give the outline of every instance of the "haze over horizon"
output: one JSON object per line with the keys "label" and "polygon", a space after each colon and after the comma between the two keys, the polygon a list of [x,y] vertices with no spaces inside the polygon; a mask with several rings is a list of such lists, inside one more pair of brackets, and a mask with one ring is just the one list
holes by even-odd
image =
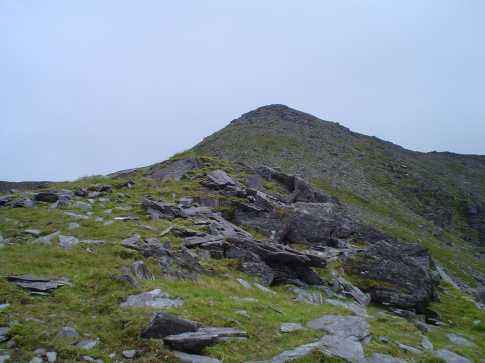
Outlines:
{"label": "haze over horizon", "polygon": [[0,140],[0,180],[63,180],[151,164],[191,147],[244,113],[267,104],[283,104],[326,120],[338,122],[354,131],[386,140],[416,151],[446,151],[468,154],[485,154],[485,104],[483,100],[485,45],[484,3],[476,1],[347,1],[328,3],[317,1],[294,2],[286,1],[202,2],[190,1],[168,5],[155,1],[93,1],[73,2],[20,0],[16,1],[0,0]]}

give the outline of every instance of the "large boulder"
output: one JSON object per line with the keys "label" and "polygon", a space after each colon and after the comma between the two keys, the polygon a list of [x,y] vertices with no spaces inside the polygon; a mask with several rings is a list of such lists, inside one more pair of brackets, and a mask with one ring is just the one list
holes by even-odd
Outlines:
{"label": "large boulder", "polygon": [[154,219],[165,219],[172,220],[176,218],[184,218],[188,216],[182,211],[183,210],[174,204],[157,201],[152,200],[145,197],[142,201],[142,205],[145,211]]}
{"label": "large boulder", "polygon": [[227,187],[233,187],[237,185],[237,184],[225,171],[221,170],[216,170],[209,173],[208,172],[206,185],[211,187],[215,189],[223,189]]}
{"label": "large boulder", "polygon": [[167,336],[180,334],[188,332],[194,332],[198,330],[200,326],[200,324],[196,322],[178,317],[174,315],[165,313],[158,313],[153,316],[151,321],[148,327],[142,331],[141,336],[144,338],[154,338],[158,339],[167,337]]}
{"label": "large boulder", "polygon": [[257,241],[249,238],[237,237],[227,237],[228,246],[225,251],[225,257],[230,258],[235,258],[241,260],[241,271],[258,276],[261,282],[266,285],[275,284],[290,283],[300,285],[317,285],[322,283],[320,276],[311,267],[323,267],[327,264],[325,260],[316,255],[295,250],[281,244],[270,241]]}
{"label": "large boulder", "polygon": [[318,203],[335,202],[335,198],[332,197],[315,188],[302,178],[294,175],[289,175],[275,169],[266,166],[262,166],[255,169],[257,173],[267,180],[276,182],[283,186],[287,190],[289,194],[287,202],[291,203],[298,202],[314,202]]}
{"label": "large boulder", "polygon": [[34,196],[34,200],[37,201],[41,202],[54,203],[59,200],[59,196],[57,193],[50,191],[46,191],[48,192],[42,192],[38,193]]}
{"label": "large boulder", "polygon": [[371,242],[382,240],[385,236],[372,228],[364,226],[352,220],[337,203],[321,203],[299,202],[287,204],[273,200],[261,192],[257,192],[255,203],[237,203],[235,207],[234,218],[237,224],[253,227],[277,241],[287,243],[295,243],[314,244],[334,246],[342,239],[353,239]]}
{"label": "large boulder", "polygon": [[354,281],[357,286],[370,294],[373,302],[394,306],[400,308],[414,310],[419,313],[424,313],[429,303],[435,296],[435,289],[439,282],[439,275],[435,269],[435,265],[428,250],[416,244],[408,244],[386,241],[382,241],[374,244],[364,251],[346,259],[344,266],[346,272],[355,277]]}
{"label": "large boulder", "polygon": [[232,328],[216,328],[209,327],[205,328],[201,328],[194,332],[190,332],[173,335],[168,336],[164,338],[164,343],[174,350],[190,353],[200,353],[205,347],[224,341],[231,339],[243,339],[248,337],[247,333],[243,330]]}

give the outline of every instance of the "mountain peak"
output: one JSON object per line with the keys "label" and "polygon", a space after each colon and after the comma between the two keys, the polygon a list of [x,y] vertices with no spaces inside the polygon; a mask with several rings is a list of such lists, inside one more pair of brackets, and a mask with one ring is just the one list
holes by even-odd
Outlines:
{"label": "mountain peak", "polygon": [[320,122],[323,121],[311,115],[282,104],[271,104],[269,105],[265,105],[244,114],[239,118],[233,121],[237,123],[244,122],[281,122],[291,122],[305,124]]}

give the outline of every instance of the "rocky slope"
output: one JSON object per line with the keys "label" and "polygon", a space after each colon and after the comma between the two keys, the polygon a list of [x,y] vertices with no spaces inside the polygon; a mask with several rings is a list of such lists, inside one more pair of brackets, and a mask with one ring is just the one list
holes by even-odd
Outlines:
{"label": "rocky slope", "polygon": [[264,165],[278,167],[285,172],[301,175],[330,194],[337,196],[354,211],[354,215],[395,235],[410,240],[422,239],[444,262],[458,253],[463,261],[454,261],[455,265],[450,267],[457,279],[472,286],[484,283],[485,219],[485,156],[433,152],[429,153],[414,152],[376,138],[355,133],[336,123],[328,122],[282,105],[270,105],[252,111],[231,122],[227,127],[207,138],[192,150],[197,154],[214,156],[255,166]]}
{"label": "rocky slope", "polygon": [[[481,245],[474,239],[464,240],[460,234],[481,224],[480,209],[476,207],[475,220],[463,230],[452,223],[441,227],[393,194],[395,190],[370,179],[361,167],[363,179],[323,177],[303,158],[299,175],[289,172],[290,165],[274,168],[258,163],[241,163],[228,160],[237,154],[204,157],[214,137],[221,144],[220,136],[213,136],[193,150],[156,165],[67,183],[54,183],[37,190],[0,193],[0,362],[161,362],[356,362],[361,363],[400,362],[480,362],[485,354],[485,291],[479,287],[483,263],[476,257]],[[310,116],[279,106],[272,106],[255,112],[284,114],[293,131],[318,126]],[[276,143],[266,150],[265,158],[286,155]],[[294,166],[301,155],[295,152],[286,156]],[[448,253],[460,254],[461,258],[448,259]],[[341,131],[341,126],[323,124]]]}

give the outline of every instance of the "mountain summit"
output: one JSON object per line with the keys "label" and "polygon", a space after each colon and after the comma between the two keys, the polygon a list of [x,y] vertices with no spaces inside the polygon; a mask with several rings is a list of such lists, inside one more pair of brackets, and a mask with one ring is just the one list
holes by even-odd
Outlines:
{"label": "mountain summit", "polygon": [[485,156],[465,155],[432,152],[424,153],[411,151],[386,141],[353,132],[337,123],[325,121],[283,105],[268,105],[244,114],[220,131],[205,139],[193,149],[200,155],[211,155],[228,160],[242,162],[251,166],[264,165],[279,167],[285,172],[298,174],[330,189],[336,189],[352,198],[368,202],[378,200],[387,205],[392,200],[441,228],[453,229],[462,239],[485,245]]}

